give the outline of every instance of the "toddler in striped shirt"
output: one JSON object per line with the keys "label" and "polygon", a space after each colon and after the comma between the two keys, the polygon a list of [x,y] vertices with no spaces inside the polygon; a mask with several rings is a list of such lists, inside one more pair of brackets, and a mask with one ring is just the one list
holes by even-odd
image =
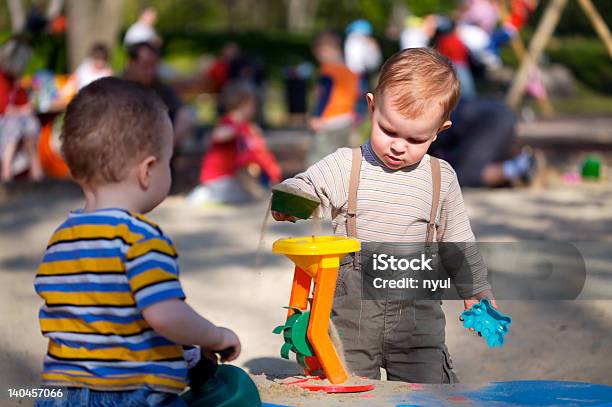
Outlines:
{"label": "toddler in striped shirt", "polygon": [[67,108],[62,131],[62,150],[73,177],[82,187],[85,197],[85,208],[71,212],[50,238],[35,280],[35,290],[44,301],[39,313],[40,328],[49,341],[42,372],[43,385],[63,388],[63,398],[37,400],[39,406],[99,405],[112,406],[137,405],[186,405],[178,395],[188,384],[187,366],[182,345],[197,345],[204,351],[221,353],[223,361],[233,361],[240,353],[240,341],[233,331],[215,325],[201,316],[185,302],[185,295],[179,280],[178,256],[174,245],[158,226],[144,216],[164,200],[171,185],[170,162],[173,146],[173,129],[164,104],[155,93],[137,84],[116,78],[104,78],[93,82],[81,90]]}
{"label": "toddler in striped shirt", "polygon": [[[447,162],[428,155],[427,150],[439,133],[451,127],[450,114],[459,99],[459,84],[456,73],[449,61],[435,51],[427,48],[409,48],[393,55],[383,66],[376,89],[367,95],[371,127],[370,139],[357,149],[340,148],[313,165],[304,172],[284,181],[286,185],[318,197],[324,207],[331,209],[333,231],[337,235],[358,238],[363,245],[383,243],[462,243],[463,254],[469,267],[465,284],[455,283],[467,309],[486,296],[495,304],[487,278],[487,269],[477,249],[455,171]],[[354,374],[379,380],[383,368],[389,380],[426,383],[455,383],[457,379],[445,341],[445,317],[439,300],[426,299],[396,300],[384,295],[380,298],[364,300],[359,262],[349,254],[340,263],[331,317],[342,338],[347,366]],[[272,211],[275,220],[296,220],[290,216]]]}

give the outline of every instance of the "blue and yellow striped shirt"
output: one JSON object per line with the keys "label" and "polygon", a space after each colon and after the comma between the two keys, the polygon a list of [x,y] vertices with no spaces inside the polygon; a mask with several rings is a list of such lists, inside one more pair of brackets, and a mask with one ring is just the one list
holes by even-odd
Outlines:
{"label": "blue and yellow striped shirt", "polygon": [[38,314],[43,335],[49,338],[48,351],[44,361],[42,376],[45,385],[87,387],[100,390],[124,390],[140,388],[146,385],[160,391],[179,393],[187,384],[187,369],[181,347],[153,331],[143,318],[142,310],[155,303],[166,300],[185,297],[178,278],[179,272],[176,249],[171,241],[158,226],[141,215],[118,209],[104,209],[91,212],[74,211],[55,232],[47,247],[34,284],[36,291],[45,301]]}

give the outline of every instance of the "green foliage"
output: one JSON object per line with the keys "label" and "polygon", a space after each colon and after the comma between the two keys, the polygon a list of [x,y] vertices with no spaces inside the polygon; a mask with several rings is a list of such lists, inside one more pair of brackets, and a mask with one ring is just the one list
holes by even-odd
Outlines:
{"label": "green foliage", "polygon": [[367,19],[373,26],[375,31],[382,32],[385,27],[392,8],[393,0],[382,0],[378,1],[366,0],[321,0],[317,9],[316,22],[316,29],[319,30],[333,28],[343,33],[347,25],[351,22],[359,18]]}
{"label": "green foliage", "polygon": [[125,2],[125,24],[128,25],[134,22],[138,17],[144,6],[156,8],[158,14],[157,29],[163,31],[200,29],[205,26],[208,29],[220,29],[225,22],[226,17],[224,2],[219,2],[200,0],[153,0],[143,1],[131,0]]}
{"label": "green foliage", "polygon": [[[577,92],[575,96],[568,98],[560,98],[552,100],[555,111],[561,114],[583,114],[587,115],[604,114],[612,114],[612,96],[609,94],[603,94],[586,87],[579,83],[577,86]],[[535,101],[528,102],[535,108]]]}
{"label": "green foliage", "polygon": [[603,93],[612,94],[612,61],[604,46],[598,39],[579,37],[570,37],[554,41],[547,51],[547,54],[552,62],[556,62],[566,66],[572,71],[576,78],[591,88]]}
{"label": "green foliage", "polygon": [[[587,87],[602,93],[612,94],[612,60],[605,47],[598,37],[570,36],[553,36],[543,56],[551,62],[560,64],[570,69],[576,78]],[[502,47],[501,54],[504,65],[518,69],[519,62],[515,53],[510,46]],[[524,44],[528,45],[532,35],[529,29],[523,35]]]}
{"label": "green foliage", "polygon": [[422,17],[429,14],[448,14],[455,10],[457,6],[458,2],[455,0],[419,0],[417,1],[408,1],[406,2],[409,8],[413,14],[417,16]]}
{"label": "green foliage", "polygon": [[[555,34],[561,36],[577,35],[582,36],[595,36],[596,34],[589,20],[576,0],[569,0],[560,19],[558,26],[556,27]],[[608,26],[612,26],[612,9],[610,0],[592,0],[595,7]],[[529,21],[529,26],[534,28],[540,20],[544,11],[550,0],[541,0],[534,14]]]}
{"label": "green foliage", "polygon": [[[194,32],[186,33],[177,31],[161,33],[164,39],[164,59],[178,64],[179,71],[185,71],[181,67],[190,62],[194,63],[200,55],[207,54],[218,55],[224,44],[231,41],[236,43],[249,54],[259,58],[265,65],[268,76],[277,79],[281,79],[281,71],[283,67],[290,66],[306,61],[316,64],[311,48],[312,36],[308,35],[292,34],[280,31],[268,32],[241,32],[237,33],[217,32]],[[397,41],[392,41],[378,36],[384,58],[388,58],[399,49]]]}
{"label": "green foliage", "polygon": [[126,13],[128,17],[127,24],[134,22],[145,5],[155,8],[158,13],[158,20],[156,26],[160,31],[172,31],[197,32],[205,30],[210,31],[219,31],[224,30],[234,32],[283,28],[285,23],[285,0],[229,0],[225,1],[207,0],[126,0]]}
{"label": "green foliage", "polygon": [[236,33],[214,32],[163,32],[164,42],[164,54],[175,58],[181,55],[190,55],[196,57],[205,53],[217,55],[225,43],[232,41],[237,43],[250,54],[259,58],[273,75],[278,75],[281,68],[285,66],[292,65],[305,61],[312,61],[313,57],[310,48],[311,36],[290,34],[283,32],[244,32]]}

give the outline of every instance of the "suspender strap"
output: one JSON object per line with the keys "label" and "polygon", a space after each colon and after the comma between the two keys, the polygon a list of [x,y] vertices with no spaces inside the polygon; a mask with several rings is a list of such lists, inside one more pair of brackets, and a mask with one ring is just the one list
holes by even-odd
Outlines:
{"label": "suspender strap", "polygon": [[362,157],[361,147],[352,148],[352,163],[349,184],[347,218],[347,236],[353,238],[357,238],[356,218],[357,200],[357,191],[359,186]]}
{"label": "suspender strap", "polygon": [[430,160],[432,177],[432,187],[433,191],[432,196],[432,202],[430,215],[426,233],[426,243],[432,243],[434,238],[436,216],[439,203],[441,184],[441,177],[440,164],[438,159],[434,157],[430,156]]}
{"label": "suspender strap", "polygon": [[[347,218],[347,236],[350,238],[357,238],[356,212],[357,206],[357,191],[359,186],[362,157],[362,152],[360,147],[352,148],[352,160],[349,184]],[[354,270],[359,271],[360,269],[360,252],[353,253],[353,266]]]}
{"label": "suspender strap", "polygon": [[[349,184],[347,218],[347,236],[353,238],[357,238],[356,216],[357,202],[357,191],[359,186],[362,157],[361,147],[352,148],[352,160]],[[439,203],[441,187],[441,176],[440,163],[437,158],[430,156],[430,161],[432,177],[432,202],[430,215],[426,233],[426,243],[432,243],[434,238],[436,225],[435,222]]]}

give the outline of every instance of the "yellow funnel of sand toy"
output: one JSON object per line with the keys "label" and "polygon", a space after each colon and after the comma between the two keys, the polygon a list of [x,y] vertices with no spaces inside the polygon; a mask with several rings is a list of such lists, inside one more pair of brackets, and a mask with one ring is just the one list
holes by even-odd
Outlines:
{"label": "yellow funnel of sand toy", "polygon": [[295,264],[295,268],[288,313],[287,320],[298,310],[304,313],[308,308],[308,298],[311,286],[314,280],[314,294],[308,320],[307,333],[308,345],[312,348],[313,356],[306,350],[300,353],[301,346],[291,348],[297,355],[298,361],[302,361],[307,375],[321,367],[332,384],[341,384],[347,380],[348,375],[329,336],[328,327],[340,261],[346,254],[359,251],[361,248],[359,240],[338,236],[312,236],[306,237],[282,239],[275,242],[272,248],[273,253],[284,254]]}
{"label": "yellow funnel of sand toy", "polygon": [[272,249],[273,253],[284,254],[292,260],[299,268],[308,273],[311,278],[315,278],[319,269],[335,265],[338,268],[340,258],[349,253],[355,252],[360,250],[360,242],[357,240],[339,236],[313,236],[306,237],[282,239],[275,242]]}

